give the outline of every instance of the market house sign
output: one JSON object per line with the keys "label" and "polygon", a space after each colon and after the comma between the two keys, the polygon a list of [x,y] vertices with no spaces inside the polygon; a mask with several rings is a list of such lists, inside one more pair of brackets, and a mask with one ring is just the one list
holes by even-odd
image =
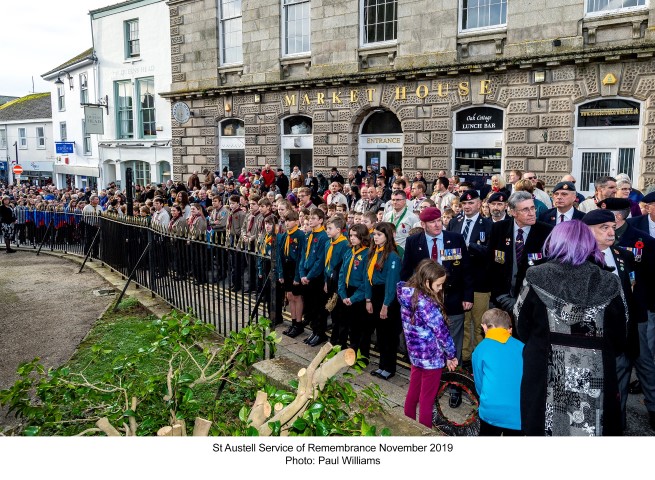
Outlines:
{"label": "market house sign", "polygon": [[633,101],[621,99],[605,99],[590,102],[580,106],[578,112],[577,127],[600,127],[623,126],[638,126],[640,117],[640,104]]}
{"label": "market house sign", "polygon": [[[365,97],[371,103],[377,91],[377,88],[372,87],[364,89],[353,89],[347,92],[335,91],[330,96],[322,92],[317,93],[314,98],[310,97],[307,93],[298,95],[296,94],[285,94],[284,97],[285,106],[305,105],[309,105],[313,104],[322,105],[331,100],[332,106],[349,103],[357,103],[361,97]],[[407,87],[396,87],[395,92],[395,100],[407,100],[408,97],[414,96],[420,99],[424,99],[431,93],[436,93],[437,96],[443,98],[449,96],[452,91],[456,91],[460,97],[466,97],[470,94],[472,86],[469,82],[460,82],[456,87],[448,83],[437,83],[436,89],[432,90],[426,85],[420,85],[414,90],[408,90]],[[492,93],[490,80],[482,80],[473,87],[478,89],[479,95],[488,95]]]}
{"label": "market house sign", "polygon": [[479,131],[502,130],[503,126],[503,111],[495,108],[485,107],[471,108],[461,111],[456,114],[456,131]]}

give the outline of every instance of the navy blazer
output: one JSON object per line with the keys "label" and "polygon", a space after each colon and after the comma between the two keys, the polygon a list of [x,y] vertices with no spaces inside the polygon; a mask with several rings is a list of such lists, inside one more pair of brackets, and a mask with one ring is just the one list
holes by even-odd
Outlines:
{"label": "navy blazer", "polygon": [[627,223],[633,227],[646,233],[650,235],[649,220],[649,215],[643,215],[627,219]]}
{"label": "navy blazer", "polygon": [[635,302],[635,298],[633,293],[631,275],[635,273],[635,262],[632,253],[624,249],[615,247],[611,247],[611,251],[617,266],[617,273],[620,279],[622,288],[628,308],[628,323],[624,337],[615,339],[615,354],[627,353],[632,358],[637,358],[639,355],[639,343],[637,322],[638,323],[646,319],[646,312]]}
{"label": "navy blazer", "polygon": [[514,289],[511,288],[513,261],[515,251],[514,242],[514,219],[510,218],[493,224],[488,248],[489,275],[492,280],[491,287],[491,297],[494,301],[499,295],[510,294],[514,299],[518,297],[527,270],[530,266],[545,262],[545,257],[538,261],[532,261],[531,265],[528,260],[528,254],[538,254],[542,253],[543,246],[553,227],[538,220],[530,229],[528,236],[525,241],[523,258],[519,262],[517,266],[517,277]]}
{"label": "navy blazer", "polygon": [[[551,208],[543,213],[538,220],[541,222],[546,223],[554,227],[557,223],[557,218],[559,215],[556,208]],[[585,213],[578,210],[579,209],[573,208],[573,220],[580,220],[584,217]]]}
{"label": "navy blazer", "polygon": [[[471,233],[468,248],[471,260],[475,292],[490,292],[490,283],[488,273],[488,244],[493,223],[491,219],[483,217],[481,213],[475,223],[471,225]],[[466,217],[462,216],[451,220],[448,225],[447,231],[462,234],[466,221]]]}
{"label": "navy blazer", "polygon": [[[646,232],[637,229],[628,223],[627,227],[615,244],[632,252],[635,257],[635,264],[636,282],[633,290],[636,304],[641,308],[648,310],[655,311],[655,276],[655,240]],[[643,243],[643,247],[640,252],[635,249],[638,242]],[[642,317],[637,321],[643,321]]]}
{"label": "navy blazer", "polygon": [[[473,302],[474,296],[474,286],[469,253],[462,235],[453,232],[443,231],[444,249],[461,249],[462,258],[457,260],[443,260],[442,264],[448,273],[444,289],[445,310],[448,315],[456,315],[464,313],[462,302]],[[407,237],[400,275],[402,281],[407,281],[413,274],[416,267],[423,259],[430,258],[431,247],[428,249],[427,238],[424,232]]]}

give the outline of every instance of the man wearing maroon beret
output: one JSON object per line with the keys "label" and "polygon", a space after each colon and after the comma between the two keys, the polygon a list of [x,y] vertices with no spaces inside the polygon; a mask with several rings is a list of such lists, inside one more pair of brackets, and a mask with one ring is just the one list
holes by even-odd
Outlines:
{"label": "man wearing maroon beret", "polygon": [[[413,274],[416,267],[423,259],[430,258],[442,265],[447,270],[447,278],[444,287],[444,306],[449,319],[449,329],[457,350],[457,359],[461,362],[463,338],[464,312],[472,308],[474,297],[474,286],[469,253],[463,236],[459,233],[444,231],[441,219],[441,213],[437,207],[429,207],[422,210],[419,216],[424,232],[409,236],[406,241],[400,276],[403,281],[408,280]],[[461,394],[459,390],[451,391],[450,406],[456,409],[461,403]]]}

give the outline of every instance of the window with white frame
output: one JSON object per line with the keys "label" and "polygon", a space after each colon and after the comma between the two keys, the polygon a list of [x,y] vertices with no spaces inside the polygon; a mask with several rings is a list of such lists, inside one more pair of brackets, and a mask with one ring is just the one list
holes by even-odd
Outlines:
{"label": "window with white frame", "polygon": [[586,14],[602,14],[633,9],[641,9],[647,6],[647,0],[586,0]]}
{"label": "window with white frame", "polygon": [[283,4],[284,52],[285,56],[310,52],[310,0],[283,0]]}
{"label": "window with white frame", "polygon": [[138,104],[139,116],[139,129],[138,127],[139,138],[156,137],[155,106],[154,77],[136,79],[137,87],[137,94],[139,98]]}
{"label": "window with white frame", "polygon": [[134,184],[143,185],[150,183],[150,165],[148,162],[140,161],[131,161],[126,163],[126,168],[132,168],[133,172],[133,180]]}
{"label": "window with white frame", "polygon": [[7,147],[7,137],[6,130],[2,129],[4,130],[0,130],[0,149],[6,149]]}
{"label": "window with white frame", "polygon": [[62,141],[62,142],[67,140],[67,129],[66,122],[60,122],[60,141]]}
{"label": "window with white frame", "polygon": [[461,0],[460,5],[461,31],[466,30],[484,28],[502,27],[506,25],[507,9],[507,0]]}
{"label": "window with white frame", "polygon": [[88,84],[88,78],[87,73],[82,73],[79,75],[80,91],[80,103],[83,104],[89,103]]}
{"label": "window with white frame", "polygon": [[86,155],[92,155],[91,134],[86,131],[86,128],[85,121],[83,118],[82,122],[83,144],[83,154]]}
{"label": "window with white frame", "polygon": [[393,41],[397,40],[397,0],[362,0],[362,44],[370,44]]}
{"label": "window with white frame", "polygon": [[125,51],[125,57],[129,59],[129,58],[140,57],[139,29],[139,19],[133,19],[124,22]]}
{"label": "window with white frame", "polygon": [[61,111],[65,111],[65,92],[64,85],[57,85],[58,110]]}
{"label": "window with white frame", "polygon": [[243,59],[242,50],[242,0],[220,0],[219,10],[220,18],[221,56],[221,64],[233,64],[242,63]]}
{"label": "window with white frame", "polygon": [[36,127],[37,148],[38,149],[45,149],[45,131],[44,127]]}
{"label": "window with white frame", "polygon": [[119,81],[115,82],[115,94],[116,116],[116,128],[117,138],[126,139],[134,137],[134,133],[133,90],[132,82],[129,79],[125,81]]}
{"label": "window with white frame", "polygon": [[27,149],[27,141],[26,128],[18,128],[19,146],[20,149]]}

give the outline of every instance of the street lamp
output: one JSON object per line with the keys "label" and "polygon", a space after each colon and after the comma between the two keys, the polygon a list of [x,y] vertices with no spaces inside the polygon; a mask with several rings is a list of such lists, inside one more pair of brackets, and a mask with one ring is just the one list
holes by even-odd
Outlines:
{"label": "street lamp", "polygon": [[65,70],[61,70],[58,74],[57,80],[53,83],[58,86],[64,85],[64,83],[60,78],[62,73],[66,75],[69,81],[69,86],[70,90],[73,90],[74,86],[73,81],[73,77]]}

